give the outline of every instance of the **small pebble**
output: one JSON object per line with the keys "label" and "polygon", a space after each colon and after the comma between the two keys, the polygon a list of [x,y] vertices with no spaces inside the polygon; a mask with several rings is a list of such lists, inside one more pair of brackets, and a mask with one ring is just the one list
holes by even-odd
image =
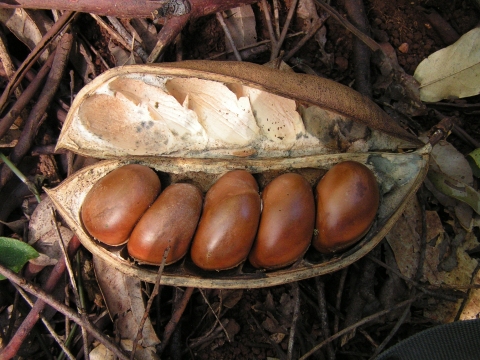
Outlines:
{"label": "small pebble", "polygon": [[409,49],[409,47],[408,43],[403,43],[399,46],[398,50],[403,53],[407,53]]}

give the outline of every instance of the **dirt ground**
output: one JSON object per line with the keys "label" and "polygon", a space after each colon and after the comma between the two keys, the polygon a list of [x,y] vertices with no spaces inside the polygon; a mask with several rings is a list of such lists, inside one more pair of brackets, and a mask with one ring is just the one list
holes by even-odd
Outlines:
{"label": "dirt ground", "polygon": [[[350,306],[362,274],[367,271],[367,260],[361,260],[343,271],[323,276],[320,281],[311,279],[297,283],[261,289],[228,291],[212,290],[195,291],[162,358],[169,359],[278,359],[287,352],[296,301],[301,301],[296,329],[293,359],[298,358],[325,338],[318,298],[319,287],[324,286],[328,319],[331,329],[337,321],[342,329],[345,314]],[[460,36],[478,25],[480,12],[472,0],[365,0],[365,8],[369,23],[371,36],[379,42],[388,42],[395,48],[398,64],[411,76],[420,62],[434,52],[448,45],[426,15],[434,9]],[[324,51],[331,56],[327,64],[316,41],[310,40],[294,57],[318,74],[350,86],[354,83],[353,35],[334,19],[330,17],[326,22],[326,40]],[[381,317],[357,330],[355,335],[342,347],[337,339],[331,348],[338,360],[369,359],[395,325],[401,314],[397,311]],[[209,15],[188,24],[182,33],[183,59],[208,59],[226,50],[224,34],[214,15]],[[385,269],[379,267],[371,273],[370,284],[373,291],[365,295],[366,300],[358,315],[364,317],[379,311],[388,287],[396,287],[388,293],[398,301],[407,299],[408,289],[404,282],[393,284]],[[437,323],[423,316],[423,309],[436,305],[431,299],[421,299],[412,305],[411,311],[387,347]],[[108,50],[108,36],[88,15],[83,16],[76,26],[112,66],[116,61]],[[165,287],[161,293],[162,306],[150,314],[155,326],[162,328],[170,319],[175,289]],[[480,127],[475,113],[460,112],[455,108],[447,108],[445,115],[459,115],[464,129],[474,138],[480,139]],[[48,120],[41,130],[41,145],[53,145],[59,132],[59,124]],[[260,6],[253,4],[257,24],[258,42],[270,38]],[[88,309],[93,319],[105,310],[105,305],[95,299],[98,288],[92,284]],[[37,346],[24,347],[21,358],[47,358]],[[429,114],[416,120],[423,132],[437,122],[435,116]],[[475,149],[452,134],[451,141],[464,155]],[[331,5],[347,19],[344,0],[332,0]],[[251,60],[260,63],[268,61],[269,51],[255,55]],[[312,359],[332,359],[327,350],[322,348]],[[382,244],[376,250],[376,256],[384,261],[387,244]],[[0,293],[13,293],[14,289],[4,282],[0,282]],[[177,55],[174,49],[168,49],[164,61],[174,61]],[[280,14],[281,24],[287,15],[288,7],[281,1]],[[14,300],[2,296],[0,308],[5,309]],[[107,322],[103,332],[114,336],[113,326]],[[9,221],[20,218],[22,212],[18,209],[10,215]],[[63,328],[62,317],[57,315],[54,319],[59,323],[58,328]],[[288,39],[285,49],[294,46],[296,40]],[[468,103],[478,103],[479,97],[468,98]],[[65,95],[71,91],[65,85],[60,91]],[[372,66],[372,84],[378,75]],[[21,48],[17,54],[18,58],[24,56],[25,49]],[[102,71],[101,62],[95,61],[97,71]],[[222,325],[212,314],[210,305],[216,313]],[[90,255],[84,251],[85,262],[90,260]],[[343,291],[339,291],[340,283],[344,283]],[[301,25],[294,23],[291,31]],[[209,299],[210,306],[205,303],[204,298]],[[58,355],[58,349],[54,347],[53,353]],[[37,331],[44,332],[40,326]],[[382,95],[374,92],[374,96]]]}

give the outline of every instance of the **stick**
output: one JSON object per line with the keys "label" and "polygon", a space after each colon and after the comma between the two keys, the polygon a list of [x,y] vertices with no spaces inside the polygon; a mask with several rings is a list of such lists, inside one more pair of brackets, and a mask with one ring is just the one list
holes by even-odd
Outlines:
{"label": "stick", "polygon": [[130,356],[130,360],[134,360],[137,345],[143,336],[142,332],[146,321],[148,317],[153,301],[159,292],[159,289],[162,275],[164,270],[165,264],[168,254],[170,250],[170,246],[167,246],[164,252],[161,264],[157,273],[156,281],[152,292],[149,298],[143,315],[138,327],[136,336],[133,343],[132,351]]}
{"label": "stick", "polygon": [[302,356],[299,360],[304,360],[327,344],[349,332],[354,330],[358,327],[377,319],[387,314],[392,311],[409,305],[414,302],[422,296],[417,295],[413,298],[397,304],[391,308],[376,313],[364,318],[361,320],[342,330],[323,341],[317,345],[308,352]]}
{"label": "stick", "polygon": [[167,47],[180,33],[184,27],[190,19],[191,15],[187,14],[181,16],[169,18],[166,23],[160,31],[157,36],[157,42],[154,48],[148,57],[146,62],[151,63],[156,62],[159,57],[164,53]]}
{"label": "stick", "polygon": [[[129,359],[122,350],[117,347],[111,340],[104,336],[102,332],[97,329],[90,321],[86,321],[79,315],[73,311],[67,306],[54,299],[47,293],[36,285],[27,281],[12,271],[0,264],[0,274],[8,278],[11,282],[20,286],[21,288],[34,295],[40,300],[49,305],[69,318],[81,326],[85,327],[90,333],[108,349],[121,359],[125,360]],[[12,357],[7,357],[6,348],[0,353],[0,359],[3,360],[9,359]],[[38,299],[34,307],[39,303]]]}
{"label": "stick", "polygon": [[[40,122],[45,112],[52,100],[61,82],[64,69],[67,63],[68,56],[73,42],[73,38],[71,34],[64,34],[57,47],[51,70],[48,76],[44,87],[37,101],[29,115],[25,123],[24,128],[16,146],[10,155],[10,159],[14,164],[18,164],[23,157],[27,153],[31,146]],[[7,167],[3,166],[1,173],[0,184],[1,189],[8,180],[12,173]]]}
{"label": "stick", "polygon": [[295,300],[293,316],[290,331],[287,352],[287,360],[291,360],[293,357],[293,352],[295,336],[296,328],[300,312],[300,299],[299,292],[300,294],[298,283],[296,282],[292,284],[294,293],[294,302]]}
{"label": "stick", "polygon": [[[74,360],[75,358],[68,349],[65,345],[61,338],[57,334],[52,326],[42,314],[39,314],[40,318],[45,326],[57,343],[61,348],[70,360]],[[34,304],[34,303],[22,288],[17,285],[14,285],[17,290],[29,305],[33,308]]]}
{"label": "stick", "polygon": [[0,113],[4,110],[8,99],[12,92],[20,83],[23,79],[26,73],[34,64],[46,48],[51,42],[62,30],[66,26],[74,19],[75,13],[70,11],[71,12],[65,12],[63,16],[50,28],[16,71],[14,75],[7,85],[0,97]]}
{"label": "stick", "polygon": [[157,345],[157,351],[159,355],[164,351],[173,332],[182,315],[191,296],[193,292],[194,288],[192,287],[187,287],[181,301],[175,309],[174,313],[165,328],[164,335],[162,342],[158,347]]}
{"label": "stick", "polygon": [[232,50],[234,54],[237,61],[242,61],[241,55],[236,47],[235,43],[229,29],[228,28],[224,20],[223,16],[221,12],[216,12],[216,17],[218,21],[222,27],[229,42],[232,48]]}
{"label": "stick", "polygon": [[21,112],[26,106],[33,97],[38,90],[42,84],[44,79],[50,71],[54,58],[55,52],[52,52],[47,60],[41,68],[35,77],[17,100],[10,110],[6,113],[4,117],[0,119],[0,139],[5,135]]}
{"label": "stick", "polygon": [[277,41],[277,39],[274,32],[271,18],[270,13],[266,0],[262,0],[261,2],[264,14],[265,14],[265,18],[270,37],[270,39],[272,46],[272,50],[276,47]]}
{"label": "stick", "polygon": [[[331,334],[328,321],[328,317],[326,305],[325,290],[325,285],[323,281],[320,277],[315,277],[315,282],[317,289],[318,303],[320,311],[320,322],[323,334],[325,338],[330,338]],[[327,354],[329,360],[335,360],[335,353],[331,343],[327,344]]]}
{"label": "stick", "polygon": [[[38,320],[39,319],[39,315],[45,307],[45,301],[37,300],[35,304],[20,326],[15,334],[10,341],[0,353],[0,359],[9,359],[16,355],[19,349],[26,337],[30,332]],[[54,267],[44,287],[45,292],[51,292],[54,288],[63,274],[66,268],[65,258],[61,257]],[[68,247],[68,254],[71,256],[77,251],[80,245],[79,239],[75,236],[70,241]]]}
{"label": "stick", "polygon": [[274,47],[273,47],[270,59],[271,61],[277,58],[280,51],[280,49],[285,39],[287,32],[298,2],[298,0],[293,0],[290,7],[282,32],[278,41]]}

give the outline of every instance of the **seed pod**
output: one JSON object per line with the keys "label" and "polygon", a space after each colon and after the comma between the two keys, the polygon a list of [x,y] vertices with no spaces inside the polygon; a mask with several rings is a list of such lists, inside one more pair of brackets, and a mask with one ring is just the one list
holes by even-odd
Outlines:
{"label": "seed pod", "polygon": [[128,254],[141,263],[160,265],[162,261],[165,249],[170,245],[170,249],[166,261],[167,265],[175,262],[181,259],[187,252],[194,234],[200,215],[202,207],[202,195],[199,189],[194,185],[183,183],[177,183],[167,187],[142,217],[134,229],[127,244]]}
{"label": "seed pod", "polygon": [[83,203],[81,211],[81,218],[84,226],[91,235],[103,243],[110,245],[120,245],[126,242],[136,223],[159,194],[161,185],[158,177],[153,170],[145,166],[136,164],[131,164],[119,168],[111,172],[98,181],[87,194]]}
{"label": "seed pod", "polygon": [[191,252],[192,260],[196,265],[205,270],[225,270],[236,266],[246,259],[251,248],[258,226],[261,208],[260,197],[258,193],[258,187],[252,175],[242,170],[236,170],[226,174],[219,179],[206,194],[203,212],[198,228],[193,241]]}
{"label": "seed pod", "polygon": [[262,194],[263,208],[258,233],[253,248],[249,255],[249,260],[252,265],[258,268],[273,269],[279,268],[289,265],[299,259],[305,252],[310,244],[313,234],[315,219],[315,205],[313,193],[311,186],[300,174],[289,173],[278,176],[266,186]]}
{"label": "seed pod", "polygon": [[[373,226],[357,245],[338,257],[306,256],[293,267],[266,272],[251,272],[249,267],[239,267],[231,271],[215,272],[201,271],[189,261],[165,268],[160,281],[165,285],[216,288],[254,288],[278,285],[336,271],[355,262],[374,248],[400,216],[406,204],[421,184],[426,173],[431,147],[427,146],[414,152],[394,153],[402,138],[401,148],[419,146],[416,137],[402,128],[374,103],[350,88],[326,79],[292,72],[282,72],[262,66],[240,62],[187,61],[178,63],[139,65],[118,67],[102,73],[80,91],[71,106],[56,147],[71,150],[78,154],[106,160],[79,171],[54,189],[46,189],[59,212],[87,249],[120,271],[148,282],[156,282],[157,270],[131,261],[126,250],[119,248],[115,251],[98,243],[86,232],[81,219],[81,205],[87,193],[106,174],[126,164],[139,161],[160,172],[171,182],[187,181],[196,184],[204,191],[212,187],[212,180],[229,170],[244,169],[253,174],[295,172],[310,169],[322,174],[340,161],[354,160],[373,168],[380,187],[382,201]],[[337,138],[331,138],[329,126],[322,126],[338,116],[332,112],[373,129],[393,136],[388,138],[389,152],[374,152],[374,147],[363,153],[333,153]]]}
{"label": "seed pod", "polygon": [[318,184],[316,188],[317,206],[316,228],[318,229],[318,237],[313,241],[313,246],[322,253],[336,252],[350,246],[366,234],[376,216],[379,204],[379,189],[374,175],[370,169],[364,165],[354,161],[344,161],[331,168]]}

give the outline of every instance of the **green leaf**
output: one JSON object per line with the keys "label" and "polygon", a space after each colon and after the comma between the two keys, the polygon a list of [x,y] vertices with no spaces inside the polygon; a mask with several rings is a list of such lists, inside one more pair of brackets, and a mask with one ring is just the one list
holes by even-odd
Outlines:
{"label": "green leaf", "polygon": [[[34,248],[27,244],[21,241],[11,238],[4,237],[0,237],[0,264],[7,267],[13,271],[18,272],[24,265],[28,261],[39,256],[39,254]],[[4,276],[0,275],[0,280],[5,280]]]}
{"label": "green leaf", "polygon": [[469,154],[467,155],[467,159],[470,164],[471,168],[475,177],[480,178],[480,147]]}
{"label": "green leaf", "polygon": [[452,197],[458,200],[466,203],[473,208],[474,211],[478,214],[480,214],[480,194],[472,187],[464,183],[454,179],[448,176],[441,172],[430,169],[427,175],[429,180],[430,180],[437,190],[448,196]]}

